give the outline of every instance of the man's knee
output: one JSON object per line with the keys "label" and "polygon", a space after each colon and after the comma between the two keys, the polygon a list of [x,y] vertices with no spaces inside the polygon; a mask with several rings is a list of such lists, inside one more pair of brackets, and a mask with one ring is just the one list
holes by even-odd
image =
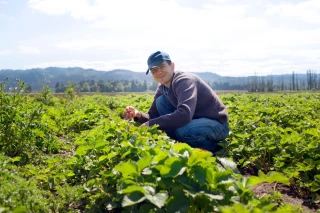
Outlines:
{"label": "man's knee", "polygon": [[202,135],[201,129],[200,129],[196,127],[192,127],[188,128],[184,127],[181,127],[175,130],[175,134],[178,139],[183,142],[186,142],[192,140],[197,140],[201,139]]}
{"label": "man's knee", "polygon": [[190,141],[197,140],[209,140],[217,142],[225,139],[228,135],[229,131],[228,124],[221,124],[217,121],[203,118],[205,119],[199,119],[193,120],[188,124],[184,126],[177,129],[176,129],[175,133],[178,139],[182,140],[192,140]]}
{"label": "man's knee", "polygon": [[213,141],[209,139],[208,138],[205,132],[202,131],[201,128],[192,128],[187,130],[182,128],[180,128],[175,131],[178,141],[183,142],[194,148],[197,148],[213,152],[215,152],[217,147],[217,142]]}

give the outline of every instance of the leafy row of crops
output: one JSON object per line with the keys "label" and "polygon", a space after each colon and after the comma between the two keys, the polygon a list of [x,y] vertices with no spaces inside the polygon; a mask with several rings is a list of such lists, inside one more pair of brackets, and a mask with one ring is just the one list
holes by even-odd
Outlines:
{"label": "leafy row of crops", "polygon": [[229,95],[224,97],[229,109],[231,116],[231,126],[232,132],[229,137],[226,149],[232,158],[242,167],[250,165],[265,172],[270,171],[280,171],[290,178],[292,186],[298,189],[299,196],[307,198],[311,197],[314,201],[319,200],[320,178],[320,94],[312,94],[270,95]]}
{"label": "leafy row of crops", "polygon": [[[121,115],[125,106],[132,105],[143,111],[147,110],[152,100],[152,95],[103,96],[98,94],[90,96],[75,97],[71,90],[65,97],[53,97],[46,87],[37,97],[29,97],[19,92],[23,85],[12,94],[0,93],[0,212],[214,212],[302,212],[302,208],[284,204],[278,192],[258,198],[251,190],[252,186],[264,182],[279,182],[285,184],[293,184],[313,202],[319,201],[319,94],[265,95],[230,94],[221,96],[229,111],[231,132],[229,138],[223,143],[224,149],[215,157],[208,152],[191,148],[183,143],[176,143],[154,127],[150,128],[146,127],[139,128],[137,124],[123,120]],[[247,178],[240,175],[236,164],[241,167],[254,167],[260,170],[259,175]]]}

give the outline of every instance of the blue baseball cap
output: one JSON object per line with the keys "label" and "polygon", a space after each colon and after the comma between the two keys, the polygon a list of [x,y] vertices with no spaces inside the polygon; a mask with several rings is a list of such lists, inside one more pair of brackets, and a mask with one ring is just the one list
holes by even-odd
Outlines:
{"label": "blue baseball cap", "polygon": [[171,61],[170,56],[166,53],[162,51],[159,51],[152,53],[149,57],[147,62],[148,66],[148,71],[147,69],[146,73],[147,75],[152,68],[160,66],[163,62],[164,61]]}

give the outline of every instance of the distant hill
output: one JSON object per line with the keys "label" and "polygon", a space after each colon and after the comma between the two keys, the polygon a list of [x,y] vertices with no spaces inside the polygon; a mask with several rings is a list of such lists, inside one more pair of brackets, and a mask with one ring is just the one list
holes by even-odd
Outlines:
{"label": "distant hill", "polygon": [[[56,82],[65,83],[72,81],[77,83],[83,80],[93,80],[97,81],[101,80],[106,81],[111,80],[136,80],[142,82],[145,80],[149,83],[153,82],[153,77],[142,72],[135,72],[128,70],[119,69],[110,71],[99,71],[92,69],[84,69],[80,67],[67,68],[51,67],[43,69],[39,68],[24,70],[16,70],[6,69],[0,70],[0,81],[8,77],[9,81],[9,85],[13,86],[16,78],[23,80],[27,84],[31,85],[33,91],[37,91],[41,90],[43,84],[48,84],[54,89]],[[233,89],[244,89],[253,76],[243,77],[229,77],[221,76],[211,72],[194,72],[207,82],[212,84],[215,82],[228,88]],[[271,78],[273,79],[274,84],[281,81],[286,84],[290,84],[291,75],[278,75],[274,76],[265,76],[266,79]],[[298,81],[306,80],[306,74],[295,75]]]}
{"label": "distant hill", "polygon": [[[69,68],[50,67],[43,69],[39,68],[24,70],[16,70],[6,69],[0,70],[0,81],[8,77],[10,84],[14,84],[15,79],[17,78],[32,86],[33,91],[37,91],[41,89],[42,85],[49,82],[50,86],[53,88],[57,82],[66,83],[72,81],[76,83],[82,80],[93,80],[97,81],[101,80],[105,81],[112,80],[132,80],[143,81],[145,80],[149,83],[153,82],[153,78],[149,75],[147,75],[143,72],[135,72],[128,70],[119,69],[110,71],[99,71],[92,69],[84,69],[79,67]],[[206,72],[201,74],[204,79],[214,79],[218,80],[222,77],[213,73]]]}
{"label": "distant hill", "polygon": [[82,80],[93,80],[97,81],[102,80],[106,81],[109,80],[143,80],[152,81],[152,78],[149,77],[142,73],[134,72],[127,70],[100,71],[92,69],[85,69],[78,67],[70,68],[48,67],[49,68],[42,69],[38,68],[34,69],[22,70],[10,70],[8,69],[4,70],[0,70],[0,79],[8,78],[11,84],[15,82],[13,81],[17,78],[31,85],[34,92],[35,91],[40,90],[43,84],[49,82],[50,86],[53,88],[57,82],[64,83],[71,81],[76,83]]}

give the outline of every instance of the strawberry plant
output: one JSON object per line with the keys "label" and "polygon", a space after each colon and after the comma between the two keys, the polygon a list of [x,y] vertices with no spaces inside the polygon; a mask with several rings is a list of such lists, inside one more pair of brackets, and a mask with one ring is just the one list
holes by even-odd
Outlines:
{"label": "strawberry plant", "polygon": [[[190,147],[169,138],[155,126],[151,127],[141,127],[132,121],[126,121],[120,118],[126,106],[131,105],[143,112],[147,111],[153,99],[153,95],[135,94],[112,96],[97,94],[90,96],[78,96],[71,85],[66,97],[54,97],[46,87],[41,95],[32,98],[17,90],[6,94],[3,81],[0,100],[1,108],[0,153],[0,212],[142,212],[302,212],[302,208],[284,204],[279,194],[275,193],[260,198],[254,195],[251,188],[263,182],[279,182],[296,188],[302,196],[315,202],[319,200],[320,179],[319,164],[319,98],[318,94],[231,94],[221,95],[230,115],[230,136],[220,144],[225,148],[214,156],[208,152]],[[244,177],[239,173],[238,168],[249,167],[259,170],[258,176]]]}

